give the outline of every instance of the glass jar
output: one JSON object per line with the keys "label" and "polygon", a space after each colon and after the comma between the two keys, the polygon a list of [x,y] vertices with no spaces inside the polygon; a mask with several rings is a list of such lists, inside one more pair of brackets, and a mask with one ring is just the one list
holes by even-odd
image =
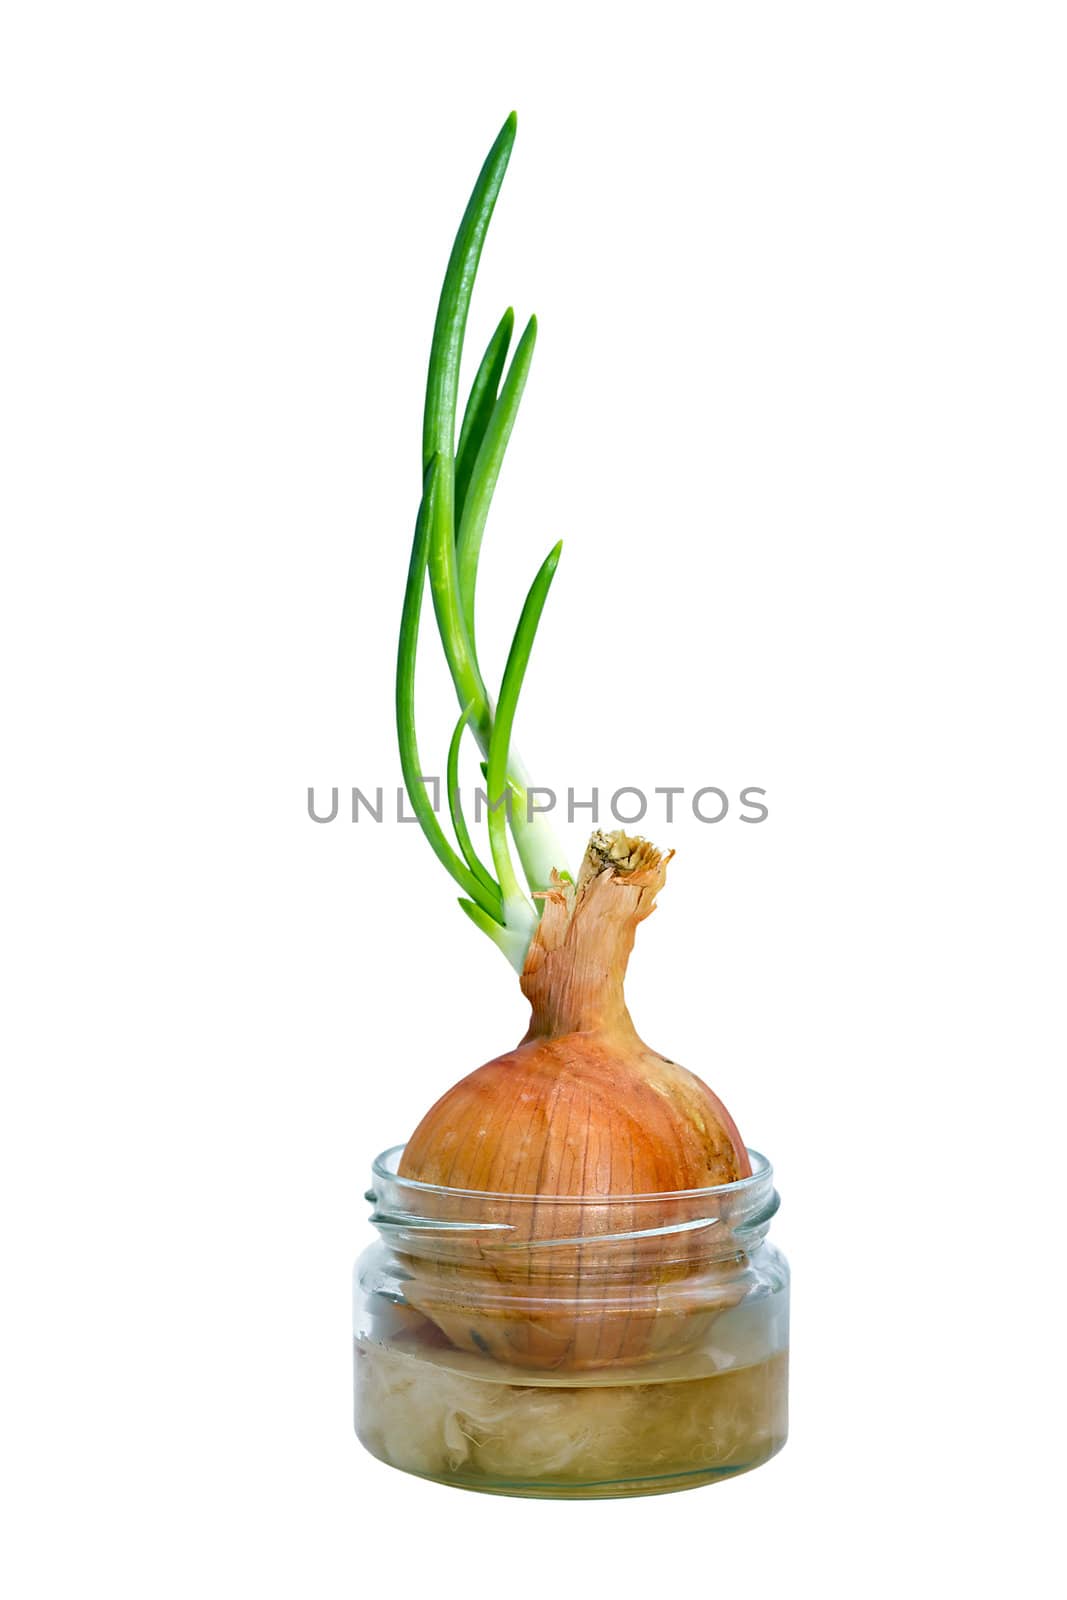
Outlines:
{"label": "glass jar", "polygon": [[602,1197],[517,1196],[437,1187],[398,1177],[401,1146],[373,1162],[372,1219],[381,1237],[359,1258],[355,1274],[355,1427],[364,1448],[389,1465],[439,1482],[498,1494],[581,1499],[665,1492],[705,1484],[759,1466],[781,1449],[787,1435],[788,1267],[766,1235],[779,1203],[769,1161],[751,1150],[752,1177],[722,1186],[663,1194]]}

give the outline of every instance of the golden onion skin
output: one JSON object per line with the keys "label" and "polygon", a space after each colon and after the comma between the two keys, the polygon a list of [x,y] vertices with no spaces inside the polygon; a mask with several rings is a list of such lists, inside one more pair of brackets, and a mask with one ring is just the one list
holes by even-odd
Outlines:
{"label": "golden onion skin", "polygon": [[515,1195],[592,1196],[630,1195],[708,1187],[749,1175],[749,1162],[734,1121],[716,1095],[694,1074],[648,1049],[641,1041],[590,1031],[524,1041],[516,1049],[483,1065],[449,1090],[424,1117],[405,1148],[400,1175],[433,1185]]}

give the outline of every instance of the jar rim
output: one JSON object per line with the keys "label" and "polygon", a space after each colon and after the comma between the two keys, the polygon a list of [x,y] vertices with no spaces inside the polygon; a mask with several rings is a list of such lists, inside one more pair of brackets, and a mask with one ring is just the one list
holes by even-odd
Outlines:
{"label": "jar rim", "polygon": [[[593,1206],[606,1203],[661,1203],[666,1200],[689,1200],[728,1196],[743,1196],[773,1179],[773,1167],[767,1157],[751,1147],[746,1147],[752,1168],[751,1175],[726,1184],[678,1190],[609,1194],[539,1194],[466,1189],[428,1183],[398,1175],[397,1169],[406,1145],[400,1144],[385,1150],[374,1159],[371,1169],[374,1179],[416,1193],[445,1197],[476,1198],[482,1201],[528,1202],[543,1206]],[[367,1199],[377,1198],[372,1192]]]}

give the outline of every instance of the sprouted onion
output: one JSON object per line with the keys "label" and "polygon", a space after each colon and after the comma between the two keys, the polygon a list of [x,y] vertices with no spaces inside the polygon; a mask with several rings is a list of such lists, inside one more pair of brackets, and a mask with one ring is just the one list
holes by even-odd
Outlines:
{"label": "sprouted onion", "polygon": [[[403,776],[413,810],[437,856],[463,891],[460,907],[512,962],[532,1011],[529,1029],[519,1046],[480,1067],[444,1094],[421,1121],[404,1150],[400,1176],[433,1185],[525,1197],[517,1211],[532,1243],[545,1223],[528,1197],[656,1194],[728,1183],[751,1173],[745,1146],[728,1111],[702,1080],[641,1042],[627,1010],[622,986],[637,924],[651,913],[671,855],[623,832],[593,834],[576,879],[571,878],[545,817],[527,813],[525,773],[511,741],[516,708],[531,649],[561,550],[557,543],[537,572],[522,609],[495,702],[486,691],[475,638],[475,593],[482,532],[533,354],[537,323],[532,317],[507,363],[515,319],[510,308],[500,319],[478,367],[456,437],[459,372],[469,305],[483,244],[512,149],[516,126],[514,113],[504,125],[481,170],[457,234],[444,281],[431,345],[423,433],[423,485],[403,609],[397,671],[397,719]],[[439,634],[461,708],[448,751],[446,790],[455,843],[449,840],[425,790],[415,730],[415,659],[427,572]],[[635,1333],[629,1344],[578,1337],[570,1311],[522,1337],[503,1323],[499,1342],[485,1325],[471,1331],[474,1347],[533,1365],[594,1364],[610,1355],[639,1359],[648,1331]],[[477,854],[459,801],[459,756],[464,736],[474,737],[484,761],[490,865]],[[455,1318],[426,1305],[427,1313],[458,1343],[465,1337]]]}

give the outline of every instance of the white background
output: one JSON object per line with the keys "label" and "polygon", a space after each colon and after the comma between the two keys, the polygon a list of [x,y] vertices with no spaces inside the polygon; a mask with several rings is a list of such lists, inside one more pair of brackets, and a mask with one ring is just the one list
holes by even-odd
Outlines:
{"label": "white background", "polygon": [[[10,1596],[760,1594],[836,1596],[1051,1593],[1060,1378],[1063,901],[1062,747],[1065,301],[1063,8],[1051,4],[258,5],[11,5],[0,42],[3,183],[4,717],[3,1402],[3,1573]],[[791,1443],[766,1470],[697,1494],[583,1506],[486,1500],[401,1477],[363,1455],[351,1434],[349,1262],[369,1236],[362,1195],[372,1154],[403,1136],[446,1085],[521,1034],[525,1011],[506,963],[462,917],[417,828],[309,822],[306,787],[395,785],[391,661],[419,476],[421,390],[437,291],[455,226],[484,152],[513,105],[521,127],[471,313],[472,350],[509,302],[542,323],[533,372],[486,536],[479,622],[493,678],[530,575],[558,536],[566,545],[519,714],[519,743],[540,782],[767,788],[766,825],[645,822],[677,855],[658,916],[642,930],[628,993],[641,1033],[709,1079],[778,1170],[781,1239],[795,1272]],[[430,650],[419,682],[425,748],[441,753],[454,715]]]}

